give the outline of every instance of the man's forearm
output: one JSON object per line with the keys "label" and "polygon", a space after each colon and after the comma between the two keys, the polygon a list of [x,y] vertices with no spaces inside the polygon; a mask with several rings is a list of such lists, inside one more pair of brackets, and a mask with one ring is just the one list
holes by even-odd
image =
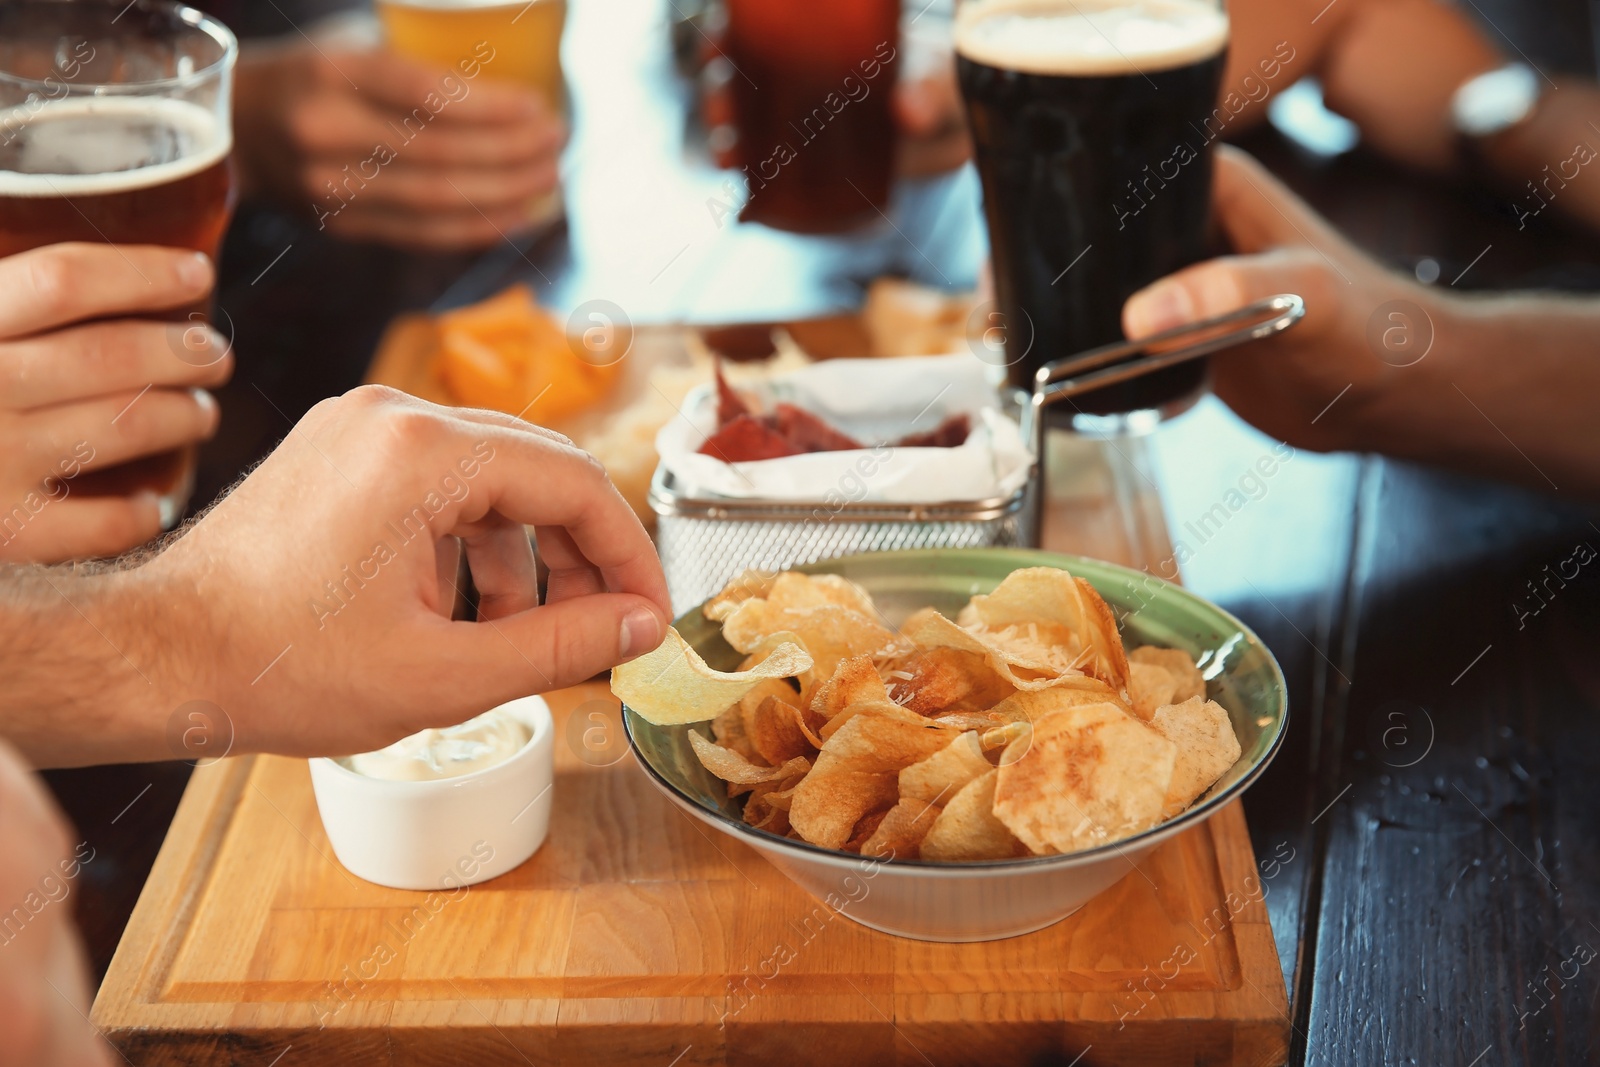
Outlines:
{"label": "man's forearm", "polygon": [[1547,91],[1527,121],[1486,142],[1480,150],[1483,160],[1504,187],[1520,224],[1526,226],[1535,219],[1563,213],[1600,230],[1600,88],[1590,82],[1561,79],[1555,88],[1545,85]]}
{"label": "man's forearm", "polygon": [[158,623],[162,607],[152,602],[138,570],[95,572],[65,567],[9,567],[0,569],[0,734],[13,742],[37,766],[62,766],[160,759],[183,755],[169,751],[164,739],[168,719],[181,702],[173,687],[174,661],[183,653],[178,636]]}
{"label": "man's forearm", "polygon": [[1413,366],[1396,368],[1361,408],[1361,447],[1521,482],[1536,487],[1600,498],[1600,300],[1549,295],[1509,294],[1471,298],[1453,298],[1439,305],[1433,317],[1434,342],[1426,356]]}

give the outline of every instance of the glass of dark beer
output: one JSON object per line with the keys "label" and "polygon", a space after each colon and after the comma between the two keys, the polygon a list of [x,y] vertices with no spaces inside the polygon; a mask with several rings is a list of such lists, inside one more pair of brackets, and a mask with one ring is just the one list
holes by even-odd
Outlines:
{"label": "glass of dark beer", "polygon": [[798,233],[840,233],[877,219],[889,202],[896,134],[890,105],[899,51],[900,0],[727,0],[727,25],[722,48],[730,68],[723,73],[731,96],[735,142],[731,153],[747,179],[747,198],[739,219]]}
{"label": "glass of dark beer", "polygon": [[[1166,274],[1207,257],[1213,142],[1220,130],[1217,100],[1229,36],[1229,19],[1215,0],[975,0],[959,9],[956,30],[957,65],[983,188],[997,307],[1009,377],[1018,387],[1031,388],[1036,368],[1050,361],[1122,339],[1121,310],[1126,297]],[[1197,360],[1077,396],[1075,425],[1100,431],[1143,427],[1192,403],[1204,383],[1205,363]]]}
{"label": "glass of dark beer", "polygon": [[[236,196],[231,160],[231,80],[238,44],[222,23],[187,6],[160,0],[9,0],[0,4],[0,257],[63,241],[150,244],[193,249],[216,259]],[[175,519],[188,499],[195,469],[192,448],[77,475],[70,491],[87,495],[154,491],[162,501],[163,515]],[[205,304],[171,313],[174,320],[202,323],[210,311]]]}

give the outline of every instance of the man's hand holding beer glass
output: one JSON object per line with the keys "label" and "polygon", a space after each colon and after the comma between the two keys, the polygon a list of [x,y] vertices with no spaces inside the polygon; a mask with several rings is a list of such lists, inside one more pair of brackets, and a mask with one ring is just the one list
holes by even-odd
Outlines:
{"label": "man's hand holding beer glass", "polygon": [[1213,213],[1234,254],[1188,267],[1134,294],[1122,309],[1126,336],[1135,339],[1223,314],[1277,293],[1294,292],[1306,299],[1306,319],[1285,333],[1211,356],[1215,393],[1254,426],[1293,444],[1316,450],[1374,451],[1578,493],[1600,495],[1600,426],[1593,399],[1600,394],[1600,362],[1593,358],[1595,337],[1600,336],[1600,300],[1534,292],[1470,296],[1394,274],[1357,249],[1248,155],[1226,146],[1218,148]]}
{"label": "man's hand holding beer glass", "polygon": [[205,390],[226,381],[233,366],[226,341],[201,322],[163,322],[141,317],[179,311],[206,299],[213,283],[210,261],[196,252],[157,247],[73,243],[47,246],[0,259],[0,561],[48,562],[118,554],[152,538],[175,517],[154,491],[126,478],[107,478],[106,470],[136,461],[149,465],[209,438],[218,427],[217,405]]}
{"label": "man's hand holding beer glass", "polygon": [[275,46],[240,59],[235,117],[239,152],[247,184],[285,204],[313,214],[319,226],[339,236],[406,247],[452,250],[486,246],[537,222],[559,189],[558,161],[568,135],[557,106],[531,87],[493,76],[512,61],[502,41],[464,44],[461,55],[445,66],[420,62],[391,50],[321,51],[308,45]]}

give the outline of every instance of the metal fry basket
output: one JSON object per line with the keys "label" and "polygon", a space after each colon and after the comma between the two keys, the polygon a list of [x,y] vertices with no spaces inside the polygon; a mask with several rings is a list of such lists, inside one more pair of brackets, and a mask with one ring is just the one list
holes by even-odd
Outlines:
{"label": "metal fry basket", "polygon": [[864,552],[904,549],[1020,546],[1029,544],[1034,477],[1010,497],[979,501],[913,505],[864,502],[829,504],[686,497],[677,492],[671,475],[659,467],[650,487],[650,502],[658,517],[657,543],[676,614],[689,610],[721,590],[730,579],[751,568],[775,573],[796,565]]}
{"label": "metal fry basket", "polygon": [[775,573],[790,567],[863,552],[908,549],[1037,546],[1042,515],[1043,408],[1060,400],[1289,328],[1305,314],[1300,297],[1286,294],[1272,297],[1218,318],[1155,335],[1141,342],[1110,345],[1052,362],[1038,369],[1032,394],[1013,389],[1002,391],[1002,402],[1018,417],[1024,439],[1032,443],[1033,462],[1027,484],[1009,496],[984,500],[913,504],[874,502],[799,502],[699,496],[684,492],[664,468],[657,467],[648,496],[657,517],[657,544],[676,614],[686,612],[721,590],[729,580],[749,569]]}

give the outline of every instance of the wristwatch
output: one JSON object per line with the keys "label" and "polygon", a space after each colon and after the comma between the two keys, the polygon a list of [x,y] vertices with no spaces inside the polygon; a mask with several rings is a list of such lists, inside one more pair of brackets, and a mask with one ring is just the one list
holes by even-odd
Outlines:
{"label": "wristwatch", "polygon": [[1503,132],[1523,122],[1532,114],[1542,95],[1541,79],[1532,68],[1523,63],[1514,62],[1469,79],[1456,89],[1451,102],[1451,113],[1454,127],[1458,135],[1466,141],[1477,141]]}

